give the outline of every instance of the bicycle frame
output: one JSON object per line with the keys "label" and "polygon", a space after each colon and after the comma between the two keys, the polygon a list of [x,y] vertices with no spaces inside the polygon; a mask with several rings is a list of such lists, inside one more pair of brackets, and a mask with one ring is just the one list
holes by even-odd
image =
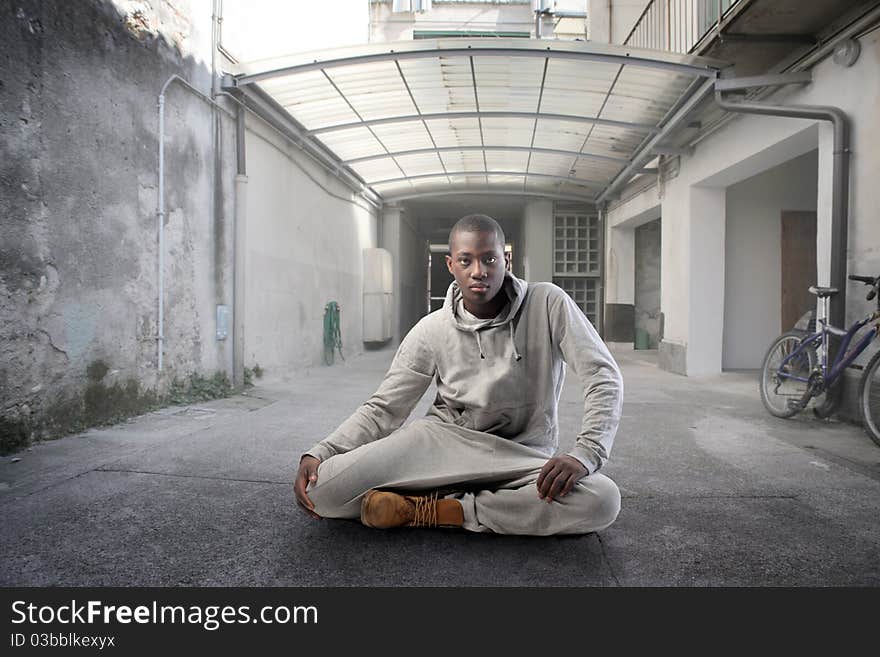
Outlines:
{"label": "bicycle frame", "polygon": [[[845,333],[827,325],[826,319],[820,319],[821,325],[821,330],[803,339],[797,349],[784,358],[777,369],[777,375],[781,378],[785,378],[808,383],[810,379],[789,374],[782,371],[784,366],[792,359],[803,353],[809,347],[817,348],[821,344],[822,348],[821,373],[827,387],[831,386],[848,366],[863,352],[880,331],[880,325],[876,324],[869,330],[851,350],[847,351],[854,337],[860,330],[871,322],[878,318],[879,311],[870,314],[863,319],[854,323]],[[841,344],[837,351],[834,361],[829,368],[827,361],[829,334],[843,337]]]}

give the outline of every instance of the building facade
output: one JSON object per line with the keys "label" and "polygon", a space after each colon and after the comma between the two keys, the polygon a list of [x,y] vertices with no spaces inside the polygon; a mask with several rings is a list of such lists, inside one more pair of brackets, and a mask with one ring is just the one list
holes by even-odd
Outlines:
{"label": "building facade", "polygon": [[[258,365],[271,376],[291,376],[323,361],[324,311],[333,300],[339,306],[344,353],[364,350],[370,262],[391,262],[390,284],[373,291],[389,298],[388,339],[398,340],[435,305],[450,280],[438,264],[450,226],[462,215],[479,211],[497,218],[505,230],[514,273],[530,281],[556,281],[611,341],[658,349],[661,368],[692,377],[757,367],[771,340],[816,303],[803,289],[847,273],[879,273],[878,178],[878,2],[839,0],[617,0],[557,2],[403,0],[354,3],[317,40],[313,21],[302,21],[299,36],[289,34],[300,9],[286,4],[282,21],[270,2],[156,3],[116,0],[79,6],[21,1],[2,8],[4,62],[27,62],[3,72],[0,264],[2,448],[108,421],[152,407],[177,380],[219,371],[240,384],[245,369]],[[724,79],[793,74],[794,84],[750,86],[722,93],[720,101],[836,107],[846,116],[850,143],[840,149],[829,121],[726,111],[710,93],[636,162],[625,159],[619,138],[609,131],[599,160],[563,159],[564,168],[542,175],[564,191],[612,161],[623,170],[593,198],[522,185],[491,194],[436,191],[388,201],[372,196],[350,166],[324,143],[277,111],[279,102],[314,101],[315,97],[257,96],[250,106],[225,81],[253,61],[323,45],[436,43],[441,71],[447,63],[440,50],[476,37],[565,52],[567,44],[616,56],[717,62]],[[502,149],[490,159],[481,146],[437,147],[446,161],[465,168],[478,156],[484,177],[512,178],[513,168],[557,159],[565,147],[548,143],[536,152],[538,130],[502,124],[491,136]],[[538,87],[521,86],[536,57],[492,80],[489,101],[529,102]],[[577,67],[554,81],[556,117],[586,111]],[[861,288],[851,284],[835,308],[849,322],[869,310]],[[833,162],[844,155],[849,166],[843,245]],[[637,94],[646,113],[662,105],[664,89],[644,87]],[[628,112],[627,102],[598,106],[589,122],[611,124],[608,111]],[[576,144],[575,132],[559,128],[551,137]],[[468,109],[472,116],[493,110],[488,102]],[[370,110],[401,112],[384,100]],[[405,136],[388,129],[388,144]],[[392,257],[373,259],[376,248]]]}

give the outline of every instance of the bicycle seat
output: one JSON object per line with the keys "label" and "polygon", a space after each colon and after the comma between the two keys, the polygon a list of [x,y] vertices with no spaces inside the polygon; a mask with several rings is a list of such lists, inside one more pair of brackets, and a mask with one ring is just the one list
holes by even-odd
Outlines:
{"label": "bicycle seat", "polygon": [[811,286],[808,291],[820,298],[829,297],[838,292],[838,288],[828,287]]}

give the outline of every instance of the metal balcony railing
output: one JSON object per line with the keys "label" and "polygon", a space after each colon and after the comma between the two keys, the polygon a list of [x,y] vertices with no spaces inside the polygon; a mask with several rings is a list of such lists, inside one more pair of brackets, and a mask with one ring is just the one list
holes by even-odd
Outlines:
{"label": "metal balcony railing", "polygon": [[742,0],[651,0],[625,40],[624,45],[670,51],[684,54],[692,52],[695,45],[714,28],[719,25],[726,12]]}

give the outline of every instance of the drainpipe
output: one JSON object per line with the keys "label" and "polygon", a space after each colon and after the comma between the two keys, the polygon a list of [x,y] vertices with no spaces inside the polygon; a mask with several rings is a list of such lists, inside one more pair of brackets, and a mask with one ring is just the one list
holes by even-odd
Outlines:
{"label": "drainpipe", "polygon": [[237,173],[235,178],[234,255],[233,300],[233,384],[236,389],[242,389],[244,385],[245,349],[246,259],[246,202],[247,180],[245,158],[245,108],[240,104],[237,113],[236,145],[237,157]]}
{"label": "drainpipe", "polygon": [[176,81],[207,103],[231,116],[230,112],[215,102],[177,74],[173,74],[166,81],[161,88],[158,98],[158,159],[158,204],[157,211],[158,233],[158,309],[157,344],[157,372],[163,371],[164,357],[164,250],[165,196],[164,192],[165,166],[164,148],[165,128],[165,94],[171,83]]}
{"label": "drainpipe", "polygon": [[722,92],[716,89],[715,96],[719,107],[730,112],[830,121],[833,125],[832,210],[831,223],[831,246],[830,285],[838,289],[839,293],[830,298],[829,322],[842,328],[845,322],[847,257],[849,179],[849,123],[847,115],[838,107],[828,106],[789,106],[750,102],[733,102],[724,99]]}
{"label": "drainpipe", "polygon": [[157,367],[159,373],[163,371],[164,323],[164,229],[165,217],[164,184],[164,120],[165,92],[173,77],[167,80],[163,86],[158,98],[159,124],[159,146],[158,203],[157,213],[158,229],[158,301],[157,340]]}

